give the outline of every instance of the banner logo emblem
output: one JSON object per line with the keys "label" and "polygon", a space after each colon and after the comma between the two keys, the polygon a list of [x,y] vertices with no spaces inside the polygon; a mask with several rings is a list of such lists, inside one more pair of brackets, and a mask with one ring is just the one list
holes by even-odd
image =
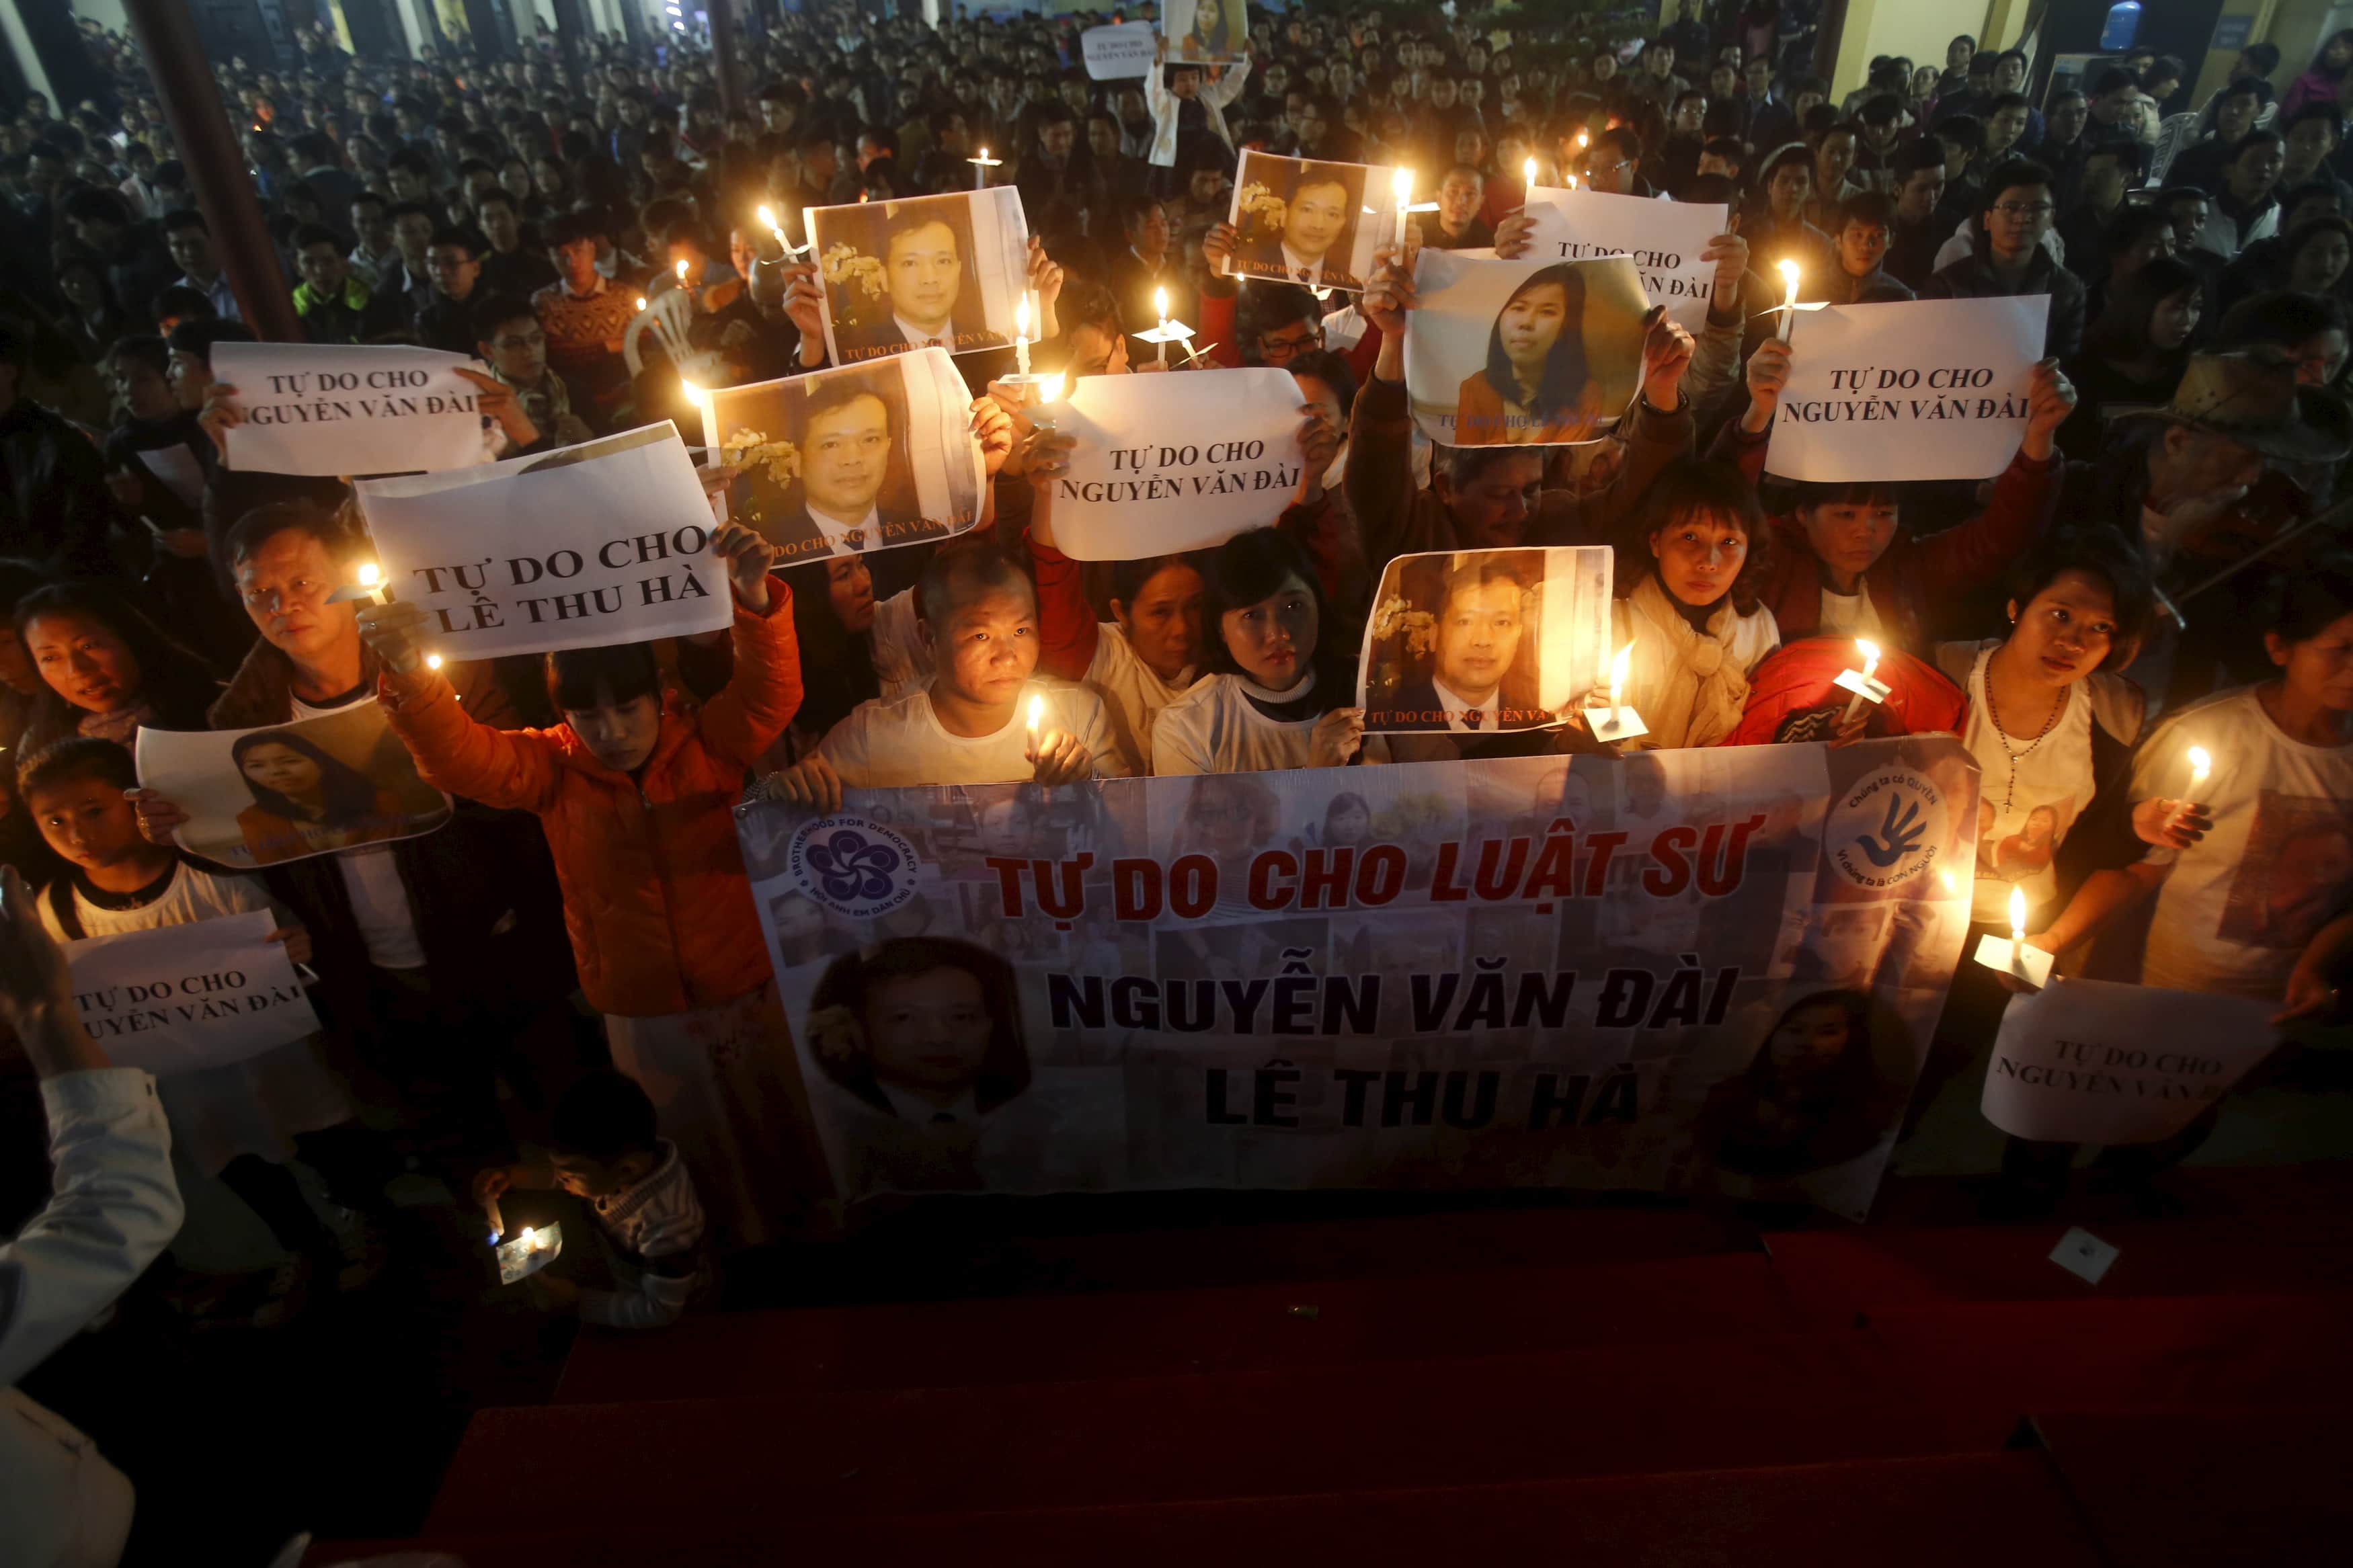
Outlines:
{"label": "banner logo emblem", "polygon": [[1824,830],[1824,848],[1829,859],[1853,886],[1876,889],[1897,887],[1920,878],[1933,868],[1944,851],[1947,806],[1943,794],[1932,780],[1918,772],[1901,767],[1876,772],[1856,782],[1834,805]]}
{"label": "banner logo emblem", "polygon": [[810,821],[796,831],[787,853],[786,873],[794,888],[822,907],[849,918],[864,920],[887,912],[906,902],[916,890],[919,859],[911,843],[890,828],[859,817],[831,816]]}

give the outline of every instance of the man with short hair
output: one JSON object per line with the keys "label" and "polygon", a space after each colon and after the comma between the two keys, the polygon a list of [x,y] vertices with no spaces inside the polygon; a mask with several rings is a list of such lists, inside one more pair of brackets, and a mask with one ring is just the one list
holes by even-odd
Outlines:
{"label": "man with short hair", "polygon": [[2137,142],[2110,142],[2088,149],[2083,166],[2078,197],[2059,220],[2059,232],[2067,268],[2088,283],[2105,278],[2109,270],[2105,235],[2131,186],[2139,183],[2145,154]]}
{"label": "man with short hair", "polygon": [[1774,96],[1775,72],[1770,57],[1761,55],[1747,61],[1743,68],[1743,93],[1737,103],[1737,131],[1752,158],[1760,158],[1798,137],[1798,125],[1793,112]]}
{"label": "man with short hair", "polygon": [[1884,270],[1883,261],[1891,244],[1895,204],[1886,194],[1876,191],[1862,191],[1851,195],[1837,210],[1837,229],[1831,234],[1832,252],[1837,263],[1827,280],[1807,289],[1806,298],[1837,305],[1900,301],[1915,298],[1915,290]]}
{"label": "man with short hair", "polygon": [[1975,299],[2042,293],[2050,295],[2043,355],[2064,363],[2072,361],[2080,348],[2086,313],[2084,284],[2054,259],[2042,241],[2054,215],[2049,171],[2030,160],[2013,159],[1989,172],[1979,216],[1985,246],[1936,271],[1920,294],[1926,299]]}
{"label": "man with short hair", "polygon": [[1586,156],[1585,170],[1588,190],[1609,194],[1654,197],[1658,194],[1640,172],[1643,150],[1641,135],[1630,125],[1614,125],[1591,139]]}
{"label": "man with short hair", "polygon": [[527,299],[540,289],[557,281],[557,272],[542,249],[531,244],[516,196],[495,185],[480,195],[474,208],[482,233],[489,243],[489,252],[480,258],[484,286],[494,292],[515,294]]}
{"label": "man with short hair", "polygon": [[1480,216],[1485,191],[1484,180],[1477,168],[1459,163],[1448,170],[1439,187],[1437,220],[1422,242],[1436,250],[1490,249],[1494,244],[1494,231]]}
{"label": "man with short hair", "polygon": [[[1997,57],[1992,79],[1992,88],[1996,100],[2017,94],[2023,102],[2030,65],[2029,58],[2023,50],[2013,47],[2003,51]],[[2029,104],[2024,131],[2011,144],[2019,153],[2026,154],[2040,147],[2046,132],[2043,115]]]}
{"label": "man with short hair", "polygon": [[1675,72],[1677,56],[1674,44],[1662,36],[1651,39],[1644,47],[1626,89],[1635,98],[1656,106],[1663,115],[1670,112],[1677,97],[1691,89],[1691,83]]}
{"label": "man with short hair", "polygon": [[114,191],[84,187],[67,195],[59,209],[73,237],[99,258],[117,300],[129,310],[138,310],[174,279],[175,268],[154,225],[134,221],[123,198]]}
{"label": "man with short hair", "polygon": [[1944,195],[1946,177],[1943,150],[1932,135],[1912,138],[1901,147],[1890,168],[1894,202],[1888,251],[1882,264],[1888,274],[1917,293],[1935,270],[1934,258],[1950,231],[1936,219]]}
{"label": "man with short hair", "polygon": [[1474,556],[1448,574],[1434,617],[1431,669],[1401,683],[1391,700],[1392,711],[1380,717],[1384,727],[1475,733],[1544,722],[1551,717],[1535,705],[1534,690],[1515,694],[1516,700],[1507,705],[1504,695],[1526,632],[1530,586],[1509,557]]}
{"label": "man with short hair", "polygon": [[1077,119],[1058,100],[1034,110],[1038,144],[1029,156],[1022,157],[1016,184],[1021,196],[1024,214],[1031,225],[1039,226],[1058,204],[1074,212],[1084,200],[1084,186],[1073,157],[1078,133]]}
{"label": "man with short hair", "polygon": [[242,320],[236,297],[214,252],[206,222],[198,211],[183,208],[165,214],[161,225],[166,247],[182,274],[177,286],[191,288],[206,295],[220,320]]}
{"label": "man with short hair", "polygon": [[356,241],[348,258],[353,272],[375,291],[398,296],[406,295],[406,274],[389,216],[389,204],[380,193],[364,190],[352,202],[348,217]]}
{"label": "man with short hair", "polygon": [[[899,699],[865,700],[833,727],[810,758],[772,777],[766,784],[778,797],[830,811],[840,809],[842,786],[870,788],[1029,782],[1049,785],[1127,774],[1101,697],[1089,688],[1035,678],[1040,647],[1037,597],[1030,577],[993,545],[965,544],[937,552],[913,591],[920,640],[933,665],[932,681]],[[1041,716],[1036,731],[1027,724],[1033,705]]]}
{"label": "man with short hair", "polygon": [[352,274],[340,235],[322,225],[311,224],[298,228],[291,238],[298,269],[302,280],[293,291],[294,305],[308,341],[313,343],[352,345],[373,342],[406,328],[394,296],[377,294]]}
{"label": "man with short hair", "polygon": [[2210,103],[2213,129],[2205,137],[2179,153],[2164,174],[2169,184],[2195,185],[2211,193],[2219,192],[2225,181],[2228,165],[2234,160],[2236,148],[2255,128],[2265,101],[2256,81],[2242,79],[2227,83]]}
{"label": "man with short hair", "polygon": [[429,253],[437,225],[431,208],[423,203],[402,202],[392,205],[386,212],[399,264],[385,284],[405,300],[412,314],[431,300],[432,290],[428,267]]}
{"label": "man with short hair", "polygon": [[473,317],[480,294],[480,239],[468,229],[447,226],[432,234],[427,252],[428,298],[415,310],[414,329],[426,346],[449,353],[472,353],[480,339]]}
{"label": "man with short hair", "polygon": [[476,339],[470,350],[490,365],[494,378],[513,389],[515,401],[534,434],[551,447],[570,446],[591,438],[597,432],[575,411],[567,384],[548,368],[547,337],[529,303],[515,296],[478,291],[470,312]]}
{"label": "man with short hair", "polygon": [[2229,262],[2248,244],[2279,232],[2280,205],[2275,194],[2284,164],[2284,140],[2275,131],[2249,132],[2235,146],[2224,169],[2221,188],[2214,190],[2207,218],[2196,239],[2197,246]]}
{"label": "man with short hair", "polygon": [[1187,310],[1197,310],[1194,292],[1184,272],[1181,255],[1172,247],[1172,232],[1163,203],[1142,195],[1124,203],[1119,212],[1120,230],[1126,241],[1125,248],[1112,257],[1108,269],[1110,289],[1129,332],[1144,331],[1157,324],[1155,305],[1155,290],[1166,289],[1171,314],[1180,320],[1192,321]]}
{"label": "man with short hair", "polygon": [[592,212],[574,212],[559,216],[547,226],[548,258],[559,279],[530,296],[531,305],[546,334],[546,360],[574,391],[582,417],[599,429],[608,424],[628,388],[628,375],[622,350],[626,332],[637,315],[634,292],[601,272],[597,257],[606,238],[601,219]]}

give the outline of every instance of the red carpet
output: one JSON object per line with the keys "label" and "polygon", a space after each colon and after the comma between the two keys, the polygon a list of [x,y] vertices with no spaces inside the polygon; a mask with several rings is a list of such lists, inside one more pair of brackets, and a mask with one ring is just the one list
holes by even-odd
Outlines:
{"label": "red carpet", "polygon": [[2353,1444],[2338,1405],[2322,1414],[2220,1413],[2173,1415],[2052,1414],[2034,1422],[2072,1497],[2118,1561],[2137,1568],[2266,1568],[2343,1559],[2353,1538]]}

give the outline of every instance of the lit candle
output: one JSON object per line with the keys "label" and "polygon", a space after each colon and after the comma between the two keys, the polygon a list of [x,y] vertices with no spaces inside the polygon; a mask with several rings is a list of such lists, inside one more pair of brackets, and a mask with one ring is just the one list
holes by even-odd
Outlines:
{"label": "lit candle", "polygon": [[765,205],[758,207],[756,216],[762,226],[769,229],[786,258],[789,259],[796,252],[796,248],[789,244],[772,209]]}
{"label": "lit candle", "polygon": [[2024,928],[2027,908],[2025,897],[2021,888],[2013,886],[2010,895],[2009,912],[2013,943],[2023,946],[2025,934]]}
{"label": "lit candle", "polygon": [[381,567],[376,563],[369,562],[361,564],[358,569],[358,578],[360,586],[367,591],[372,602],[378,605],[385,604]]}
{"label": "lit candle", "polygon": [[1397,209],[1394,244],[1402,248],[1406,239],[1407,212],[1411,204],[1414,175],[1409,168],[1398,168],[1393,174],[1393,194]]}
{"label": "lit candle", "polygon": [[1524,188],[1527,191],[1532,191],[1535,187],[1537,175],[1537,162],[1533,156],[1524,160]]}
{"label": "lit candle", "polygon": [[675,265],[675,274],[679,283],[681,287],[686,286],[689,264],[685,259],[681,258]]}
{"label": "lit candle", "polygon": [[1016,333],[1017,374],[1025,376],[1030,374],[1029,336],[1030,320],[1029,300],[1025,294],[1017,303]]}
{"label": "lit candle", "polygon": [[439,670],[443,665],[443,657],[437,653],[428,653],[425,660],[427,669]]}
{"label": "lit candle", "polygon": [[713,437],[710,394],[694,380],[681,376],[680,384],[682,391],[695,406],[702,427],[702,444],[708,446]]}
{"label": "lit candle", "polygon": [[526,1226],[520,1233],[517,1239],[526,1251],[536,1251],[540,1245],[537,1234],[533,1227]]}
{"label": "lit candle", "polygon": [[1785,296],[1782,310],[1783,318],[1778,332],[1779,340],[1786,342],[1789,340],[1798,300],[1799,270],[1794,260],[1784,259],[1778,265],[1785,285]]}
{"label": "lit candle", "polygon": [[2022,888],[2012,886],[2009,902],[2010,938],[2007,942],[1989,932],[1982,936],[1974,958],[1978,963],[2040,988],[2049,984],[2055,964],[2055,955],[2029,945],[2025,940],[2026,901]]}
{"label": "lit candle", "polygon": [[1002,161],[989,157],[988,149],[985,146],[980,149],[977,156],[967,160],[976,167],[975,190],[986,189],[988,169],[999,165]]}
{"label": "lit candle", "polygon": [[1624,692],[1628,679],[1633,645],[1630,641],[1617,651],[1610,663],[1608,692],[1609,701],[1607,707],[1585,709],[1584,717],[1588,730],[1596,739],[1606,742],[1634,739],[1649,732],[1636,710],[1624,703]]}
{"label": "lit candle", "polygon": [[1577,146],[1581,151],[1588,147],[1589,139],[1588,132],[1580,130],[1577,137]]}
{"label": "lit candle", "polygon": [[1867,639],[1856,638],[1856,647],[1863,661],[1858,680],[1849,688],[1853,693],[1842,717],[1841,725],[1853,722],[1865,700],[1878,700],[1872,694],[1876,668],[1882,656],[1877,647]]}
{"label": "lit candle", "polygon": [[2179,805],[2166,825],[2166,830],[2169,833],[2188,813],[2193,805],[2199,802],[2200,795],[2212,770],[2212,758],[2205,748],[2193,745],[2187,749],[2187,757],[2191,766],[2191,774],[2188,789]]}
{"label": "lit candle", "polygon": [[1156,288],[1155,297],[1155,313],[1158,320],[1158,331],[1164,334],[1157,345],[1157,362],[1160,367],[1166,368],[1166,340],[1165,335],[1168,327],[1168,312],[1167,297],[1165,288]]}
{"label": "lit candle", "polygon": [[1044,713],[1044,702],[1041,695],[1033,694],[1029,700],[1027,718],[1027,729],[1030,748],[1034,752],[1039,742]]}

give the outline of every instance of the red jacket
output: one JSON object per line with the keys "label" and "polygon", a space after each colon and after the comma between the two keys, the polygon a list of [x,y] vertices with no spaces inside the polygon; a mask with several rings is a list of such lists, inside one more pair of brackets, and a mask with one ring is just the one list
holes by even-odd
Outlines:
{"label": "red jacket", "polygon": [[567,724],[546,730],[500,731],[468,718],[439,673],[381,676],[381,701],[424,776],[441,788],[496,806],[538,814],[554,858],[582,988],[599,1012],[628,1016],[663,1016],[733,999],[764,984],[772,974],[731,814],[748,771],[789,723],[801,700],[802,686],[789,588],[771,576],[769,611],[759,616],[737,605],[733,629],[734,673],[727,687],[691,717],[666,710],[653,754],[635,780],[599,763]]}
{"label": "red jacket", "polygon": [[[1990,584],[2048,529],[2057,501],[2063,465],[2057,457],[2037,463],[2021,453],[2000,476],[1986,509],[1965,522],[1923,540],[1899,526],[1885,551],[1864,576],[1866,592],[1893,644],[1923,655],[1929,647],[1927,612],[1931,597],[1969,592]],[[1820,626],[1821,567],[1794,514],[1770,518],[1776,555],[1759,595],[1774,614],[1784,645],[1818,634]],[[1762,474],[1769,434],[1749,437],[1736,421],[1726,424],[1710,448],[1710,459],[1736,462],[1753,485]]]}

